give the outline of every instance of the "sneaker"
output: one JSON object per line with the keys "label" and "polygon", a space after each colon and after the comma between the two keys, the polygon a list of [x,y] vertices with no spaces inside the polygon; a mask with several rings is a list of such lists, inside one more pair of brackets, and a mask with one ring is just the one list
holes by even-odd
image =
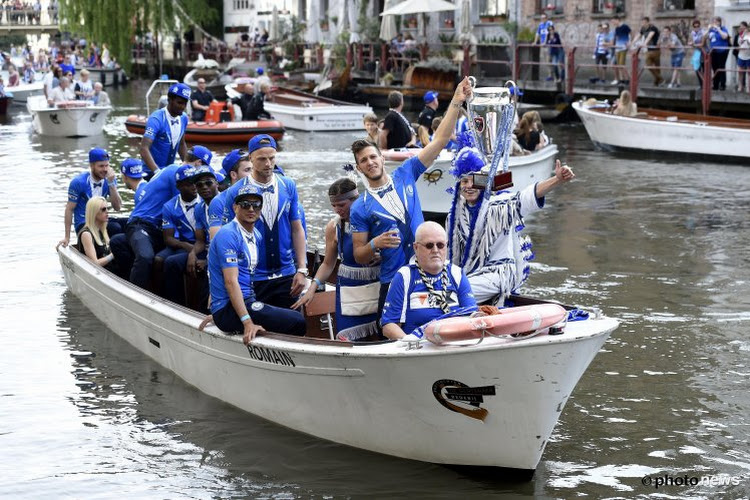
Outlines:
{"label": "sneaker", "polygon": [[618,85],[619,83],[619,81],[618,80],[614,80],[610,83],[613,85]]}
{"label": "sneaker", "polygon": [[553,77],[551,76],[550,76],[546,78],[546,81],[553,81]]}
{"label": "sneaker", "polygon": [[673,86],[676,88],[680,88],[681,86],[682,85],[678,83]]}
{"label": "sneaker", "polygon": [[670,82],[667,86],[667,88],[673,88],[673,84],[671,83]]}

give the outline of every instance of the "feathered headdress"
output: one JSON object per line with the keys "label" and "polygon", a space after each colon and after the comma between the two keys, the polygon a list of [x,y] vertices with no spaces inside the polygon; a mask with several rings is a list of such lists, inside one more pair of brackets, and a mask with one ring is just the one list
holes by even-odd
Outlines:
{"label": "feathered headdress", "polygon": [[456,139],[457,144],[459,149],[467,147],[473,148],[477,147],[475,136],[473,132],[469,129],[467,129],[457,134]]}
{"label": "feathered headdress", "polygon": [[452,166],[450,172],[454,177],[459,178],[467,174],[479,172],[485,165],[485,161],[482,153],[476,147],[464,147],[457,152],[452,162]]}

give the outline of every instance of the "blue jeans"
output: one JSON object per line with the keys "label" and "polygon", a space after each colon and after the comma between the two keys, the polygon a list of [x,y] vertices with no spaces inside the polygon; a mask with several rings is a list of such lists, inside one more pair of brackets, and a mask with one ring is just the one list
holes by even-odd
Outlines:
{"label": "blue jeans", "polygon": [[134,260],[130,275],[130,281],[141,288],[148,289],[154,257],[156,253],[164,247],[162,231],[154,225],[146,221],[139,219],[134,219],[128,223],[126,234],[128,243],[134,255]]}
{"label": "blue jeans", "polygon": [[557,52],[550,52],[550,61],[552,65],[553,72],[555,79],[559,79],[564,78],[564,69],[563,67],[564,55],[562,51]]}
{"label": "blue jeans", "polygon": [[[253,322],[269,332],[289,334],[300,336],[304,336],[306,331],[306,323],[302,314],[295,310],[276,307],[247,298],[244,303]],[[224,308],[213,313],[213,320],[217,327],[226,333],[243,333],[244,327],[230,301]]]}

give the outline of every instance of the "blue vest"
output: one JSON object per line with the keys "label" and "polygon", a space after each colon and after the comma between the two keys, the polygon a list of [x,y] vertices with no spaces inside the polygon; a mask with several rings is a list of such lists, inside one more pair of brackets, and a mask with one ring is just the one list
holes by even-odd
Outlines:
{"label": "blue vest", "polygon": [[[90,181],[91,175],[90,170],[79,174],[71,180],[68,190],[68,201],[76,203],[73,213],[74,217],[74,226],[78,227],[85,224],[85,208],[88,201],[92,196],[92,189]],[[102,197],[109,198],[109,184],[106,178],[100,181],[102,184]]]}
{"label": "blue vest", "polygon": [[175,159],[181,140],[185,133],[188,121],[188,116],[184,113],[175,119],[180,120],[181,131],[178,139],[173,145],[171,139],[171,128],[167,117],[168,113],[165,107],[152,113],[147,120],[144,137],[153,141],[149,149],[154,160],[157,166],[161,168],[174,163]]}

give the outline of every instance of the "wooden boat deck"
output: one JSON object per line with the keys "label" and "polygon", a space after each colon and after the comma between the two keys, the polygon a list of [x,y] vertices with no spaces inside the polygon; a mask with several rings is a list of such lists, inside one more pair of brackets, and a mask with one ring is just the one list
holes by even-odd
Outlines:
{"label": "wooden boat deck", "polygon": [[[750,120],[715,116],[709,115],[702,115],[649,108],[641,108],[636,116],[630,118],[686,124],[702,126],[708,126],[723,127],[735,129],[750,129]],[[611,114],[611,108],[586,108],[590,111],[606,114]]]}

